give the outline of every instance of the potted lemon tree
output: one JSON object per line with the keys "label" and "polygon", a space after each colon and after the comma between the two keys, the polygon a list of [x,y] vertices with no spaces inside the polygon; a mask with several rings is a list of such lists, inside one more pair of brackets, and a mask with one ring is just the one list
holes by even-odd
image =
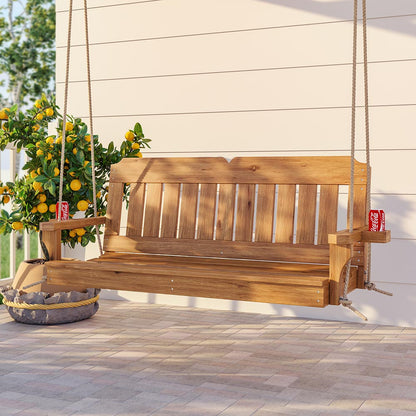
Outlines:
{"label": "potted lemon tree", "polygon": [[[34,103],[33,107],[24,112],[18,111],[17,106],[0,110],[0,149],[4,150],[8,144],[16,147],[18,152],[24,151],[28,158],[22,169],[24,174],[20,176],[16,175],[13,181],[5,183],[0,182],[0,234],[7,234],[15,231],[20,232],[24,230],[38,232],[40,223],[55,218],[58,199],[60,176],[63,175],[63,201],[68,202],[70,218],[80,211],[87,217],[94,216],[93,200],[92,169],[95,169],[97,215],[106,215],[107,183],[111,165],[126,157],[142,157],[142,150],[149,147],[150,139],[145,138],[141,125],[137,122],[134,127],[126,132],[125,137],[118,149],[111,141],[106,148],[99,142],[97,136],[92,140],[85,123],[79,118],[68,116],[64,126],[58,109],[54,102],[44,96]],[[94,226],[62,231],[62,243],[74,248],[78,244],[84,246],[96,240]],[[24,291],[23,296],[35,297],[37,289],[51,297],[54,290],[43,282]],[[63,172],[60,172],[63,128],[65,131],[65,159]],[[48,125],[51,121],[57,124],[56,134],[48,135]],[[91,148],[94,142],[95,167],[91,162]],[[20,283],[16,283],[13,290],[21,290],[18,294],[22,295]],[[26,268],[32,263],[28,261],[20,266]],[[129,190],[126,185],[125,198],[128,199]],[[9,209],[3,209],[6,203]],[[42,276],[42,271],[38,271],[38,275]],[[15,292],[12,297],[18,296]]]}

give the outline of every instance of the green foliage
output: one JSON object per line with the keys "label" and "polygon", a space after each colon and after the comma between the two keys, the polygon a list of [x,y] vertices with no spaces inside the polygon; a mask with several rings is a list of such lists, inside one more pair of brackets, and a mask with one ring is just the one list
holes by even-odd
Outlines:
{"label": "green foliage", "polygon": [[[44,94],[41,99],[36,100],[35,105],[25,113],[19,112],[16,107],[0,110],[0,149],[4,149],[9,143],[25,151],[27,155],[27,162],[22,168],[28,173],[6,184],[0,183],[0,205],[12,202],[11,213],[3,209],[0,214],[0,234],[7,234],[15,230],[39,230],[39,223],[55,218],[56,204],[58,202],[61,162],[63,123],[55,103],[48,100]],[[85,211],[85,217],[94,217],[91,151],[92,140],[83,121],[78,118],[67,115],[63,183],[63,200],[69,202],[69,214],[71,218],[77,211]],[[149,140],[144,137],[141,125],[137,123],[133,130],[129,130],[119,149],[111,142],[106,149],[98,140],[98,136],[94,136],[94,145],[97,205],[98,215],[106,215],[107,185],[111,164],[119,162],[123,157],[142,157],[141,150],[149,147]],[[72,246],[80,242],[83,246],[95,241],[95,233],[93,227],[62,231],[62,241]],[[47,122],[58,119],[57,135],[47,136]],[[128,199],[129,187],[125,185],[125,198]]]}
{"label": "green foliage", "polygon": [[0,96],[0,101],[4,104],[16,104],[20,107],[40,95],[43,90],[50,98],[54,87],[55,61],[55,2],[51,0],[28,0],[23,4],[18,0],[8,0],[7,5],[0,8],[0,71],[6,78],[1,84],[6,87],[9,97]]}

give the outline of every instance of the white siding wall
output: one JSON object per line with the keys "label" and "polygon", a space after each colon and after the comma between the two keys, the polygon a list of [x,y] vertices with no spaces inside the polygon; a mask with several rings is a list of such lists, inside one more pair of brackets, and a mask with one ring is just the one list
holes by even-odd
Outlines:
{"label": "white siding wall", "polygon": [[[330,0],[149,0],[139,1],[89,0],[89,11],[95,117],[95,129],[103,142],[122,140],[125,131],[137,121],[141,122],[148,137],[153,139],[150,155],[158,156],[223,156],[230,158],[239,155],[341,155],[349,152],[352,15],[352,1]],[[373,207],[385,209],[393,240],[389,245],[373,245],[373,278],[381,288],[395,292],[393,298],[362,291],[351,296],[356,306],[374,322],[416,326],[414,311],[416,304],[416,155],[415,129],[416,107],[416,2],[412,0],[368,0],[369,56],[373,183]],[[135,295],[142,300],[172,302],[209,307],[231,307],[235,309],[338,319],[356,320],[353,314],[341,308],[329,307],[321,310],[281,306],[159,296]],[[87,117],[87,99],[82,1],[75,1],[69,113]],[[67,1],[57,0],[57,94],[60,101],[63,93],[67,15]],[[363,108],[358,113],[358,159],[363,160]]]}

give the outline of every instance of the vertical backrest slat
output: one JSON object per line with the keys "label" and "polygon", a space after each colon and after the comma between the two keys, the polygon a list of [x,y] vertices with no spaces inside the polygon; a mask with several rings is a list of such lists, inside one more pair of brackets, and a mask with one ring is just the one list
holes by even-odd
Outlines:
{"label": "vertical backrest slat", "polygon": [[184,183],[182,187],[181,204],[179,224],[179,238],[194,239],[195,237],[196,219],[198,199],[198,184],[190,183]]}
{"label": "vertical backrest slat", "polygon": [[276,234],[275,241],[278,243],[293,243],[294,223],[296,194],[296,185],[290,185],[278,185],[278,196],[276,220]]}
{"label": "vertical backrest slat", "polygon": [[220,184],[219,186],[218,207],[216,227],[216,240],[224,240],[231,241],[233,236],[233,229],[235,197],[236,185],[234,184]]}
{"label": "vertical backrest slat", "polygon": [[161,233],[161,237],[168,237],[172,238],[176,237],[179,203],[180,185],[178,184],[170,183],[165,185],[164,189],[163,204],[162,220]]}
{"label": "vertical backrest slat", "polygon": [[296,236],[296,243],[301,244],[314,244],[315,234],[316,203],[317,191],[317,185],[299,185],[298,210],[298,214]]}
{"label": "vertical backrest slat", "polygon": [[160,220],[161,210],[162,188],[162,183],[148,183],[146,188],[147,188],[144,223],[143,234],[144,237],[158,237],[159,235]]}
{"label": "vertical backrest slat", "polygon": [[127,226],[126,235],[128,236],[141,235],[142,228],[144,207],[145,191],[145,183],[135,183],[131,185],[129,202],[127,222]]}
{"label": "vertical backrest slat", "polygon": [[213,239],[214,231],[215,214],[216,204],[216,196],[217,184],[201,184],[200,198],[199,201],[198,224],[197,239]]}
{"label": "vertical backrest slat", "polygon": [[[354,211],[353,216],[354,214],[353,226],[354,228],[361,227],[366,225],[366,185],[354,185]],[[348,213],[347,217],[348,219],[348,223],[347,227],[349,227],[350,215],[349,203],[348,206]],[[351,196],[351,192],[349,189],[349,195],[348,199],[349,201]]]}
{"label": "vertical backrest slat", "polygon": [[328,244],[328,234],[333,233],[337,231],[338,203],[339,185],[321,185],[320,190],[319,210],[318,231],[318,244]]}
{"label": "vertical backrest slat", "polygon": [[275,185],[260,184],[258,185],[257,200],[256,225],[255,234],[255,241],[264,242],[272,242],[273,234],[274,200],[275,202]]}
{"label": "vertical backrest slat", "polygon": [[107,216],[106,225],[106,235],[119,235],[120,231],[121,215],[123,199],[124,184],[119,182],[115,183],[109,182],[108,198],[107,209],[106,218]]}
{"label": "vertical backrest slat", "polygon": [[253,226],[254,220],[255,189],[255,184],[239,184],[237,199],[236,226],[235,224],[235,241],[252,241]]}

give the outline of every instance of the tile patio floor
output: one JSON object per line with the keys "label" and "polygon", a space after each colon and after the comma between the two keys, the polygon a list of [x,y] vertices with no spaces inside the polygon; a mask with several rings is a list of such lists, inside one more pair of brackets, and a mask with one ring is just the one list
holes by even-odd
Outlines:
{"label": "tile patio floor", "polygon": [[0,415],[4,416],[135,415],[227,416],[318,415],[393,415],[397,416],[416,415],[416,329],[278,317],[263,315],[150,305],[107,300],[101,302],[101,308],[94,318],[81,322],[58,326],[31,326],[14,323],[4,309],[0,307]]}

